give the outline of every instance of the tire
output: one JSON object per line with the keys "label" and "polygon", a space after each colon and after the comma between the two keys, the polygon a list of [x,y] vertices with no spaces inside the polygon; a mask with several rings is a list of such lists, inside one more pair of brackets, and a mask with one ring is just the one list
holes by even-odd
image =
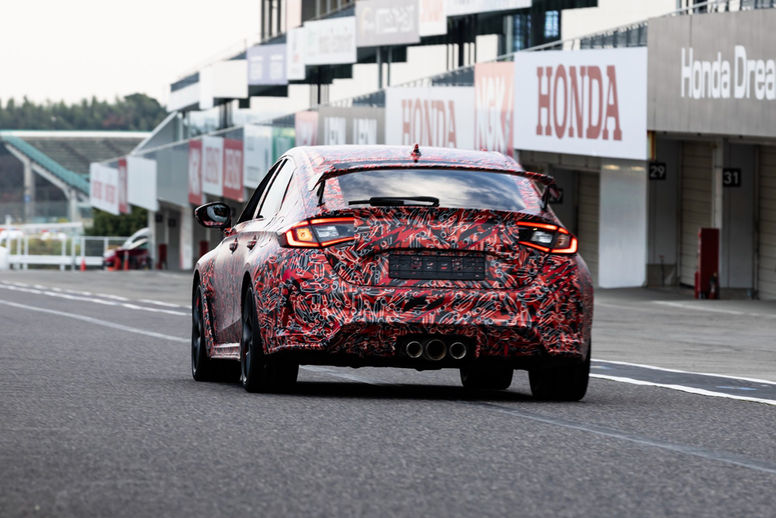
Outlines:
{"label": "tire", "polygon": [[198,285],[194,291],[192,303],[192,324],[191,347],[191,369],[193,378],[197,381],[213,381],[216,369],[213,360],[208,357],[204,331],[204,324],[202,304],[203,304],[202,291]]}
{"label": "tire", "polygon": [[242,305],[242,332],[240,346],[240,382],[248,392],[273,392],[287,390],[295,384],[298,374],[298,364],[278,359],[265,355],[259,332],[258,320],[254,294],[252,289],[248,289],[245,294]]}
{"label": "tire", "polygon": [[466,366],[460,368],[460,376],[463,387],[472,390],[504,390],[508,389],[512,382],[514,369],[510,366],[503,366],[499,365],[487,366],[474,364]]}
{"label": "tire", "polygon": [[590,352],[585,362],[538,368],[529,371],[529,378],[531,390],[533,397],[540,400],[557,401],[580,401],[585,395],[588,387],[590,364]]}

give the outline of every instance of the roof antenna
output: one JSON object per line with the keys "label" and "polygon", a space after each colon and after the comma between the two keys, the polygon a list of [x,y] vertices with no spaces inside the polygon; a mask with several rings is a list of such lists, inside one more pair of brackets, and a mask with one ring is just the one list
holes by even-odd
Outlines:
{"label": "roof antenna", "polygon": [[419,149],[419,144],[416,143],[411,153],[411,157],[415,162],[419,162],[418,161],[421,156],[421,153]]}

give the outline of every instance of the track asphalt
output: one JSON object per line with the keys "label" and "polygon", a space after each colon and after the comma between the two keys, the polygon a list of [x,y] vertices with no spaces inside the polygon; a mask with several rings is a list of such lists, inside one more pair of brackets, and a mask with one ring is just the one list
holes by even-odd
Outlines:
{"label": "track asphalt", "polygon": [[692,301],[677,293],[648,290],[602,290],[597,293],[593,373],[589,393],[581,403],[543,403],[532,400],[525,373],[518,372],[509,392],[468,395],[461,390],[456,372],[305,367],[292,394],[250,395],[235,383],[196,383],[189,376],[189,276],[151,272],[27,272],[0,272],[0,516],[342,516],[772,516],[776,503],[776,408],[773,404],[776,369],[776,305],[749,301]]}

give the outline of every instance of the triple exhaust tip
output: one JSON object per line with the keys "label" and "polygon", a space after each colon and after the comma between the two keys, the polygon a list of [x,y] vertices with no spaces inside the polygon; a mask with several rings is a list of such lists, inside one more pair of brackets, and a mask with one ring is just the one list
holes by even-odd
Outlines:
{"label": "triple exhaust tip", "polygon": [[405,347],[405,352],[409,358],[414,359],[423,358],[427,360],[436,361],[442,360],[448,355],[455,360],[463,359],[467,353],[467,348],[465,344],[459,341],[456,341],[447,346],[443,340],[436,338],[432,338],[422,343],[417,340],[408,341]]}

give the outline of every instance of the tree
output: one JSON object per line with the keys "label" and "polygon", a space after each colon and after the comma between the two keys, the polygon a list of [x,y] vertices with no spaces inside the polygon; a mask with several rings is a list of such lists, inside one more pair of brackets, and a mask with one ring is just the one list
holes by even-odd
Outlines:
{"label": "tree", "polygon": [[0,103],[0,129],[70,130],[108,130],[149,131],[155,128],[167,114],[165,109],[154,99],[144,94],[138,93],[125,96],[123,99],[116,98],[112,103],[93,97],[89,100],[83,99],[78,103],[67,105],[62,101],[56,102],[48,101],[43,104],[37,104],[24,97],[20,105],[11,97],[4,106]]}
{"label": "tree", "polygon": [[147,210],[139,207],[133,206],[130,214],[124,214],[116,216],[98,209],[93,209],[93,223],[91,227],[85,229],[84,234],[94,236],[129,236],[138,230],[147,226]]}

